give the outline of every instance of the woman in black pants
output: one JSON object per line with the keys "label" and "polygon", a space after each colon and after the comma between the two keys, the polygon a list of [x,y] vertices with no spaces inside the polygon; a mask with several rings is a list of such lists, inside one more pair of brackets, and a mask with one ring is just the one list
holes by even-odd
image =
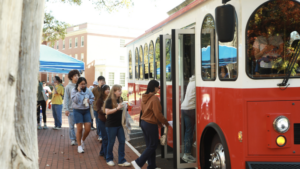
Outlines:
{"label": "woman in black pants", "polygon": [[[47,129],[46,120],[46,101],[43,95],[44,90],[41,82],[40,81],[38,87],[37,100],[38,98],[37,103],[37,118],[38,130],[40,130],[44,128],[45,129]],[[40,121],[40,106],[42,107],[42,111],[43,117],[44,127],[42,128]]]}
{"label": "woman in black pants", "polygon": [[146,148],[145,150],[139,158],[134,161],[132,161],[132,165],[136,168],[134,169],[140,169],[148,160],[148,165],[147,169],[158,169],[156,165],[155,158],[156,160],[156,152],[155,152],[158,145],[158,126],[163,126],[160,124],[164,124],[167,128],[169,126],[168,122],[165,118],[162,113],[162,109],[160,101],[157,96],[154,95],[160,90],[159,83],[155,80],[151,80],[148,84],[146,93],[142,95],[142,100],[141,107],[142,111],[141,122],[141,127],[143,131],[145,139],[146,144]]}

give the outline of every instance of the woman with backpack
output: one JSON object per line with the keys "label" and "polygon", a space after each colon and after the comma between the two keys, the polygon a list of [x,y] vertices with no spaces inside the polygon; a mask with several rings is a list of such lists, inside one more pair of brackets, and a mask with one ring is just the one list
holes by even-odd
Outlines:
{"label": "woman with backpack", "polygon": [[158,136],[158,126],[162,126],[163,123],[167,128],[169,125],[167,119],[165,119],[164,115],[163,117],[161,104],[159,98],[155,96],[160,89],[159,84],[160,83],[155,80],[151,80],[148,84],[147,88],[146,93],[142,95],[141,112],[142,110],[141,121],[141,126],[144,136],[146,144],[146,148],[145,150],[139,158],[134,161],[131,162],[135,169],[141,169],[148,160],[148,169],[157,169],[156,162],[156,154],[155,152],[157,148],[159,139]]}

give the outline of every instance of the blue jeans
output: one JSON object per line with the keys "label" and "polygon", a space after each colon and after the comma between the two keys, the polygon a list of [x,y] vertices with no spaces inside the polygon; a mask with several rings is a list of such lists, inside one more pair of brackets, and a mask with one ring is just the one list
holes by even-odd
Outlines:
{"label": "blue jeans", "polygon": [[72,141],[76,141],[75,129],[74,124],[75,126],[74,114],[71,110],[70,113],[68,117],[69,127],[69,136]]}
{"label": "blue jeans", "polygon": [[106,160],[107,162],[112,161],[113,161],[113,149],[115,141],[115,138],[118,137],[119,144],[118,153],[118,164],[124,164],[122,163],[126,162],[125,155],[125,137],[124,130],[122,126],[118,126],[120,127],[106,127],[106,130],[108,138],[108,142],[107,151]]}
{"label": "blue jeans", "polygon": [[104,156],[106,159],[107,154],[108,138],[105,125],[105,122],[104,122],[99,119],[99,125],[97,127],[97,131],[99,127],[100,132],[101,130],[102,138],[102,144],[101,149],[99,154],[102,156]]}
{"label": "blue jeans", "polygon": [[101,131],[99,125],[99,121],[102,121],[98,118],[98,114],[97,111],[94,111],[94,113],[96,124],[97,131],[97,135],[101,137]]}
{"label": "blue jeans", "polygon": [[55,124],[55,127],[61,127],[62,123],[62,105],[54,104],[52,106],[52,111]]}
{"label": "blue jeans", "polygon": [[147,161],[148,161],[148,165],[147,169],[154,169],[157,167],[156,164],[156,151],[158,144],[158,126],[155,124],[151,124],[141,120],[141,126],[144,136],[146,144],[146,148],[142,154],[139,158],[135,160],[138,166],[139,166],[142,168],[146,162]]}
{"label": "blue jeans", "polygon": [[192,146],[193,142],[193,136],[195,128],[195,109],[191,110],[180,110],[182,111],[182,115],[184,122],[185,127],[184,140],[184,153],[191,153]]}

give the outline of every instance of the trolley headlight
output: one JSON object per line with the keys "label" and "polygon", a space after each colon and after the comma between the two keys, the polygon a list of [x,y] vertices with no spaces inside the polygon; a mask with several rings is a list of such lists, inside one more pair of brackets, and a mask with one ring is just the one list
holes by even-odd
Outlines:
{"label": "trolley headlight", "polygon": [[290,123],[288,118],[284,116],[280,116],[276,118],[273,123],[273,126],[276,131],[280,133],[285,133],[289,130],[290,126]]}

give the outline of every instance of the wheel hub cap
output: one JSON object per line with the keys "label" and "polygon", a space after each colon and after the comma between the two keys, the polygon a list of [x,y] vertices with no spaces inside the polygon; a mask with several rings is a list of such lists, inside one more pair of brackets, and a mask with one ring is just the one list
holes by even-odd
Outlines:
{"label": "wheel hub cap", "polygon": [[215,150],[211,155],[210,153],[211,158],[208,160],[212,163],[211,164],[210,168],[215,169],[226,169],[225,156],[225,154],[222,144],[217,144],[215,148]]}

